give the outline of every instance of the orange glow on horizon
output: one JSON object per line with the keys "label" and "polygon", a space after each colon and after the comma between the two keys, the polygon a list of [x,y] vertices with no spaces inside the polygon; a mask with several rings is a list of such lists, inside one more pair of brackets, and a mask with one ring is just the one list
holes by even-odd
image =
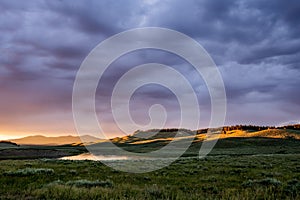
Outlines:
{"label": "orange glow on horizon", "polygon": [[[1,129],[0,132],[0,141],[5,140],[9,140],[21,138],[25,137],[30,136],[40,135],[48,137],[70,136],[79,136],[76,131],[72,132],[62,131],[58,132],[60,131],[26,131],[22,132],[18,131],[13,131],[9,129]],[[110,137],[108,138],[121,137],[125,135],[123,134],[109,133],[105,134]],[[86,135],[89,135],[100,138],[100,139],[107,139],[105,138],[101,138],[98,136],[92,135],[87,133]]]}

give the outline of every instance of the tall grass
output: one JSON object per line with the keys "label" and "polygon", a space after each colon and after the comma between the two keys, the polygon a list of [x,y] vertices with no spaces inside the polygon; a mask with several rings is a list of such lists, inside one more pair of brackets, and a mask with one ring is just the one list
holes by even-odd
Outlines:
{"label": "tall grass", "polygon": [[4,173],[4,175],[9,176],[23,176],[40,175],[44,174],[46,175],[50,175],[54,173],[54,170],[53,169],[43,168],[24,168],[26,169],[21,169],[14,171],[9,171]]}
{"label": "tall grass", "polygon": [[299,165],[300,155],[296,154],[292,155],[265,156],[209,156],[202,160],[193,158],[185,159],[180,159],[164,169],[144,174],[134,174],[119,172],[108,167],[99,162],[87,161],[35,160],[6,160],[0,161],[0,199],[119,199],[171,199],[253,199],[300,199],[300,169]]}

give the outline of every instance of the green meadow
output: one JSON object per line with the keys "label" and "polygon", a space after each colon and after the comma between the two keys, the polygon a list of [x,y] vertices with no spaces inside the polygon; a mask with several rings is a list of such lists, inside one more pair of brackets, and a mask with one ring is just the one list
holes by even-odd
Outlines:
{"label": "green meadow", "polygon": [[277,154],[272,156],[268,155],[210,156],[203,159],[193,158],[182,158],[173,163],[168,167],[152,172],[140,174],[135,174],[116,171],[99,162],[93,161],[78,161],[49,159],[29,160],[4,160],[0,161],[0,199],[300,199],[300,168],[299,164],[300,154]]}

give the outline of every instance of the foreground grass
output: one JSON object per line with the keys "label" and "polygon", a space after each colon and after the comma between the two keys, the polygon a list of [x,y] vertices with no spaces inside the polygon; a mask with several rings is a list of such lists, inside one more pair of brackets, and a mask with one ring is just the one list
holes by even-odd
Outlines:
{"label": "foreground grass", "polygon": [[194,158],[180,159],[168,167],[157,171],[141,174],[134,174],[119,172],[108,167],[99,162],[89,161],[41,160],[8,160],[0,161],[0,199],[300,199],[300,154],[279,154],[270,156],[264,155],[214,156],[209,156],[201,160]]}

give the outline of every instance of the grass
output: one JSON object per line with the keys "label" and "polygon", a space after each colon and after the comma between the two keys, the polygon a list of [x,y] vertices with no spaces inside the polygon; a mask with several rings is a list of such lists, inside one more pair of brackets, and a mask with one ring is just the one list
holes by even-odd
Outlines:
{"label": "grass", "polygon": [[[219,139],[217,143],[213,149],[210,153],[210,155],[246,155],[269,154],[300,154],[300,140],[294,139],[267,138],[261,137],[250,137],[248,138],[235,137],[229,138]],[[121,144],[116,144],[120,147],[128,151],[135,152],[149,152],[160,149],[163,145],[164,146],[169,143],[165,141],[156,141],[151,143],[141,144],[133,144],[135,145],[125,143]],[[192,143],[189,149],[185,152],[183,156],[187,157],[198,156],[199,152],[202,142],[196,142]],[[107,154],[110,154],[111,150],[107,150]],[[173,150],[176,151],[176,148]]]}
{"label": "grass", "polygon": [[300,165],[299,167],[300,154],[277,154],[272,156],[266,155],[246,155],[232,156],[228,155],[216,156],[209,156],[203,159],[189,158],[181,158],[169,166],[160,170],[148,173],[140,174],[134,174],[119,172],[112,169],[99,162],[91,161],[78,161],[43,159],[37,160],[4,160],[0,161],[0,199],[300,199]]}
{"label": "grass", "polygon": [[83,187],[87,188],[96,187],[113,187],[113,182],[109,180],[103,181],[95,180],[97,181],[91,181],[83,179],[83,180],[68,181],[66,184],[67,185],[78,187]]}
{"label": "grass", "polygon": [[26,169],[21,169],[14,171],[9,171],[4,173],[3,175],[8,176],[21,176],[19,177],[25,176],[40,175],[45,174],[49,175],[47,174],[53,174],[54,172],[54,170],[53,169],[43,168],[24,168]]}
{"label": "grass", "polygon": [[86,148],[79,146],[74,147],[69,145],[65,145],[63,146],[23,146],[17,147],[1,148],[0,146],[0,159],[26,159],[47,158],[58,158],[64,156],[68,156],[75,155],[86,152]]}

